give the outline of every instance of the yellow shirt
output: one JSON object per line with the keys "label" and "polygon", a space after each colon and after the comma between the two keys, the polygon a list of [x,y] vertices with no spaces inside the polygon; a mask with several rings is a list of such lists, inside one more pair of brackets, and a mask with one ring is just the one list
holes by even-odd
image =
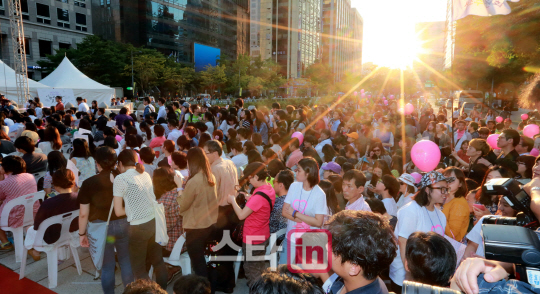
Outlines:
{"label": "yellow shirt", "polygon": [[446,229],[445,230],[445,234],[451,238],[457,241],[461,241],[467,233],[467,229],[469,225],[469,208],[468,203],[465,197],[461,197],[459,198],[454,198],[449,203],[445,203],[442,211],[446,217],[447,221]]}

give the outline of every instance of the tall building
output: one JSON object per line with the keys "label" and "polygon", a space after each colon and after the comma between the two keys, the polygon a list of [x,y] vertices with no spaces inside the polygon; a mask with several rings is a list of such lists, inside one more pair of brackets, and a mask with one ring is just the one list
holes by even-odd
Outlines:
{"label": "tall building", "polygon": [[320,1],[314,0],[250,0],[250,33],[249,42],[250,56],[275,60],[281,67],[282,74],[288,78],[301,78],[306,68],[320,58],[321,52],[321,21],[322,5]]}
{"label": "tall building", "polygon": [[145,46],[149,48],[154,48],[168,56],[175,56],[177,61],[189,65],[194,65],[196,54],[205,54],[195,50],[197,44],[218,48],[221,54],[233,58],[240,54],[248,53],[247,47],[248,17],[249,8],[247,0],[105,0],[92,0],[92,15],[94,27],[94,33],[107,39],[125,43],[130,43],[136,46]]}
{"label": "tall building", "polygon": [[431,22],[417,23],[415,26],[415,32],[417,37],[421,44],[422,53],[418,54],[418,59],[422,61],[422,63],[415,61],[413,65],[415,69],[421,78],[428,79],[433,73],[422,64],[423,63],[437,71],[442,71],[445,63],[445,21],[440,21],[438,22]]}
{"label": "tall building", "polygon": [[[85,37],[92,34],[92,27],[91,8],[87,0],[21,0],[21,8],[23,16],[23,23],[25,39],[25,47],[29,78],[39,80],[44,77],[37,63],[40,59],[45,59],[46,55],[54,54],[56,49],[75,47]],[[0,59],[13,68],[12,43],[10,25],[8,14],[8,0],[0,0]]]}
{"label": "tall building", "polygon": [[323,0],[323,14],[322,61],[327,64],[332,70],[334,74],[336,83],[342,79],[345,72],[361,71],[362,55],[363,20],[359,13],[355,8],[351,8],[350,0]]}

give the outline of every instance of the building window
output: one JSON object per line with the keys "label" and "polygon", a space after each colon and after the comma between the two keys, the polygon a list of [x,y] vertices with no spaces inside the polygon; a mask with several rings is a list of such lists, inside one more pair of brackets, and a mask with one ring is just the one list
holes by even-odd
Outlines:
{"label": "building window", "polygon": [[78,13],[76,13],[76,30],[81,31],[87,32],[86,21],[86,15]]}
{"label": "building window", "polygon": [[28,5],[27,0],[21,0],[21,6],[22,16],[23,20],[29,20]]}
{"label": "building window", "polygon": [[[24,38],[25,45],[24,43],[25,51],[26,55],[29,56],[31,55],[30,45],[31,41],[32,40],[28,38]],[[20,53],[22,53],[19,50],[17,51]]]}
{"label": "building window", "polygon": [[40,4],[41,3],[36,3],[37,17],[36,19],[38,23],[51,24],[49,7],[48,5]]}
{"label": "building window", "polygon": [[69,43],[65,43],[59,42],[59,49],[66,49],[66,50],[71,48],[71,44]]}
{"label": "building window", "polygon": [[68,0],[56,0],[63,3],[68,3]]}
{"label": "building window", "polygon": [[85,0],[77,0],[79,1],[74,1],[74,5],[77,6],[84,8],[86,7]]}
{"label": "building window", "polygon": [[3,0],[0,0],[0,15],[5,15],[5,10],[4,10],[5,8],[4,7]]}
{"label": "building window", "polygon": [[40,40],[38,40],[39,46],[39,51],[40,57],[45,57],[48,55],[52,55],[52,41]]}
{"label": "building window", "polygon": [[67,9],[63,9],[57,8],[57,17],[58,21],[57,23],[58,27],[70,28],[69,19],[69,12]]}

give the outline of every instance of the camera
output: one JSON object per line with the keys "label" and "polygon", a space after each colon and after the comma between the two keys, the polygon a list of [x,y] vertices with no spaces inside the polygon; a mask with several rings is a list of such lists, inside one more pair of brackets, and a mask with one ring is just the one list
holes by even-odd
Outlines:
{"label": "camera", "polygon": [[530,208],[531,199],[529,195],[520,188],[519,182],[510,178],[491,179],[482,187],[483,193],[487,195],[501,195],[514,210],[518,212],[515,218],[506,217],[502,218],[488,217],[484,219],[483,224],[499,224],[515,226],[520,226],[534,229],[538,228],[539,223],[534,214]]}
{"label": "camera", "polygon": [[482,224],[482,232],[484,240],[485,254],[486,259],[488,259],[515,264],[515,275],[518,280],[529,283],[540,278],[540,239],[538,233],[532,230],[538,228],[538,221],[530,208],[531,197],[521,189],[517,181],[507,178],[493,179],[487,182],[482,188],[484,193],[488,195],[502,195],[511,207],[518,212],[515,218],[509,217],[486,217]]}

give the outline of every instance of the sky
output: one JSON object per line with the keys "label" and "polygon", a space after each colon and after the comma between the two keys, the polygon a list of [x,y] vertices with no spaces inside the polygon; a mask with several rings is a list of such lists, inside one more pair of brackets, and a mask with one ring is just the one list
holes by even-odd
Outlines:
{"label": "sky", "polygon": [[447,0],[351,0],[351,5],[359,11],[364,21],[363,52],[363,63],[372,62],[378,65],[397,67],[411,63],[414,56],[418,50],[419,44],[415,39],[414,28],[414,24],[418,22],[445,21]]}

